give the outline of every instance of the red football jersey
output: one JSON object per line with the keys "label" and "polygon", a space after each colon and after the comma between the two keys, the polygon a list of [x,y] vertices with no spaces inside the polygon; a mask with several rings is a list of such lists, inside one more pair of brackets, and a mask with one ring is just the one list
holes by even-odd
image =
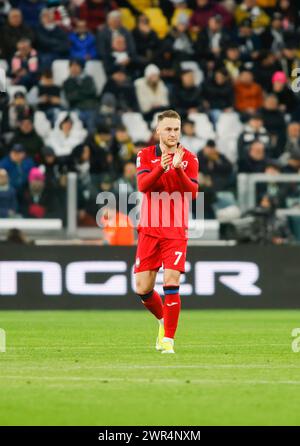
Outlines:
{"label": "red football jersey", "polygon": [[[198,159],[193,153],[184,148],[184,153],[182,161],[182,168],[176,169],[171,165],[165,172],[160,164],[162,151],[159,144],[142,149],[137,155],[137,167],[138,189],[144,193],[141,208],[141,212],[139,224],[137,230],[154,237],[174,239],[182,239],[186,240],[188,236],[189,203],[192,197],[191,188],[193,191],[193,198],[195,198],[195,190],[198,190]],[[145,190],[141,187],[142,177],[150,174],[152,172],[156,180]]]}

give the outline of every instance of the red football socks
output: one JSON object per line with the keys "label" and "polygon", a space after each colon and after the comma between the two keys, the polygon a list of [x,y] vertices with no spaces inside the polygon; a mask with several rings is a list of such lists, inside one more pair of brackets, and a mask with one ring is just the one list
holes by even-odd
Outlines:
{"label": "red football socks", "polygon": [[173,286],[164,286],[165,300],[164,299],[163,315],[164,321],[165,337],[170,338],[174,338],[178,323],[181,306],[181,301],[179,293],[179,286]]}
{"label": "red football socks", "polygon": [[144,295],[139,295],[145,307],[159,320],[163,318],[163,305],[161,297],[157,291],[153,290],[151,292]]}

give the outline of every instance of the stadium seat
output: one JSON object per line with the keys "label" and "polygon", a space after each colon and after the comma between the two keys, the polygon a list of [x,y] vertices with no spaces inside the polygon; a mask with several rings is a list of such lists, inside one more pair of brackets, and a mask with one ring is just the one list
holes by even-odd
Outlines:
{"label": "stadium seat", "polygon": [[122,119],[123,123],[126,127],[130,136],[134,142],[141,140],[145,141],[149,140],[151,136],[151,132],[141,113],[133,112],[127,112],[122,115]]}
{"label": "stadium seat", "polygon": [[190,70],[194,72],[194,77],[196,85],[198,86],[202,83],[204,79],[204,75],[202,70],[199,67],[198,63],[194,61],[185,61],[181,62],[180,66],[182,70]]}
{"label": "stadium seat", "polygon": [[157,33],[159,38],[163,38],[165,37],[167,33],[169,28],[168,23],[166,18],[163,14],[161,9],[159,8],[149,8],[145,9],[144,14],[149,18],[151,26],[156,33]]}
{"label": "stadium seat", "polygon": [[130,31],[135,27],[136,23],[136,22],[135,18],[129,8],[119,8],[119,10],[121,13],[121,15],[122,25]]}
{"label": "stadium seat", "polygon": [[216,131],[218,136],[220,137],[224,137],[239,136],[239,135],[242,131],[243,127],[238,115],[236,112],[225,112],[220,114],[218,121],[216,125]]}
{"label": "stadium seat", "polygon": [[231,162],[235,163],[237,160],[237,141],[240,134],[243,128],[242,124],[237,113],[233,112],[223,112],[220,116],[216,125],[217,139],[217,144],[219,149]]}
{"label": "stadium seat", "polygon": [[188,118],[195,122],[195,132],[198,137],[206,141],[209,139],[215,139],[215,134],[212,123],[211,122],[208,117],[205,113],[189,113]]}
{"label": "stadium seat", "polygon": [[180,16],[184,15],[188,18],[190,18],[193,12],[192,9],[188,8],[180,9],[182,8],[178,8],[174,10],[174,13],[171,19],[171,24],[172,26],[176,26],[177,23]]}
{"label": "stadium seat", "polygon": [[106,75],[101,61],[93,60],[89,60],[91,61],[87,61],[85,68],[85,73],[91,76],[94,80],[96,87],[98,96],[99,95],[100,95],[106,82]]}
{"label": "stadium seat", "polygon": [[4,59],[0,59],[0,68],[4,69],[5,73],[6,71],[6,74],[9,68],[8,62]]}
{"label": "stadium seat", "polygon": [[11,86],[7,86],[7,92],[9,96],[10,99],[12,99],[15,93],[20,91],[21,92],[25,95],[27,94],[27,90],[26,90],[25,86],[21,85],[9,85]]}
{"label": "stadium seat", "polygon": [[47,138],[51,130],[51,125],[44,112],[40,111],[36,111],[34,114],[34,118],[33,122],[35,130],[39,136],[43,139]]}
{"label": "stadium seat", "polygon": [[59,86],[62,86],[64,82],[67,78],[69,75],[69,60],[55,60],[52,64],[52,68],[54,83]]}
{"label": "stadium seat", "polygon": [[230,161],[235,164],[237,160],[237,141],[238,137],[236,136],[232,136],[226,137],[218,136],[216,140],[217,148],[218,146],[219,151],[225,155],[229,160]]}
{"label": "stadium seat", "polygon": [[149,8],[152,6],[153,0],[129,0],[129,4],[130,2],[136,9],[142,13],[146,10],[145,9]]}

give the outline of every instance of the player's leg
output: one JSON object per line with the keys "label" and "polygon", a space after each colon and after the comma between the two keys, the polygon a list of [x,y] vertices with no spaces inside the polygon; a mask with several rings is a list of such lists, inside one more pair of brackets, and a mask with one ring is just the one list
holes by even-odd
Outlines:
{"label": "player's leg", "polygon": [[184,240],[165,240],[161,243],[162,249],[162,255],[164,266],[164,292],[165,296],[164,305],[164,313],[163,311],[164,321],[165,335],[162,343],[163,353],[174,353],[174,340],[179,318],[181,307],[181,301],[179,291],[181,273],[185,271],[185,263],[187,242]]}
{"label": "player's leg", "polygon": [[136,288],[136,293],[145,307],[155,316],[159,323],[159,331],[156,343],[157,350],[161,350],[160,345],[162,339],[164,335],[163,316],[163,305],[161,297],[154,288],[157,272],[161,265],[161,258],[159,250],[159,244],[156,238],[147,236],[142,234],[139,234],[135,266],[134,270],[135,274]]}

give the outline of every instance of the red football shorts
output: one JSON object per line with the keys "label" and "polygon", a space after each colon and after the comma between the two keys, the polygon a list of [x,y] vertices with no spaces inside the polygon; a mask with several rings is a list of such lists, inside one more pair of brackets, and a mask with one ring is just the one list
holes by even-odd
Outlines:
{"label": "red football shorts", "polygon": [[163,269],[170,269],[177,270],[183,273],[185,272],[185,265],[187,245],[187,240],[177,239],[170,239],[153,237],[143,233],[139,233],[135,262],[134,273],[151,270],[158,270],[163,265]]}

